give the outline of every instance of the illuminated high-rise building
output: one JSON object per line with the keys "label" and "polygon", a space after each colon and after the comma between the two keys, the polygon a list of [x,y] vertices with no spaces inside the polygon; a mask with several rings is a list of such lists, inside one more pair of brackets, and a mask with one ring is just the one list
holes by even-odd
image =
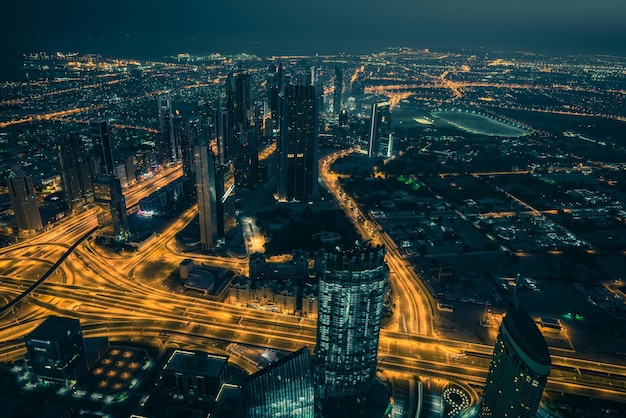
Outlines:
{"label": "illuminated high-rise building", "polygon": [[71,133],[60,138],[57,148],[62,186],[69,209],[74,210],[78,209],[88,203],[93,201],[93,188],[92,179],[89,167],[89,162],[86,156],[81,139],[77,133]]}
{"label": "illuminated high-rise building", "polygon": [[479,417],[495,417],[499,418],[508,417],[523,418],[535,416],[547,381],[551,364],[550,356],[546,342],[537,326],[528,313],[515,304],[509,304],[506,315],[502,321],[489,369],[479,411]]}
{"label": "illuminated high-rise building", "polygon": [[30,232],[39,231],[43,229],[42,221],[38,206],[35,192],[33,184],[32,177],[26,175],[20,166],[14,165],[7,179],[11,206],[15,214],[16,225],[19,232]]}
{"label": "illuminated high-rise building", "polygon": [[108,239],[119,240],[123,232],[128,231],[128,218],[125,199],[122,190],[120,180],[116,176],[110,175],[97,175],[93,182],[94,192],[94,201],[99,210],[97,215],[99,231],[100,235]]}
{"label": "illuminated high-rise building", "polygon": [[277,65],[272,65],[270,69],[271,70],[270,77],[268,81],[269,89],[269,104],[271,113],[271,117],[274,129],[280,129],[281,104],[281,98],[284,92],[285,80],[284,70],[281,63]]}
{"label": "illuminated high-rise building", "polygon": [[100,159],[100,170],[93,174],[97,174],[101,173],[107,175],[113,175],[114,160],[113,155],[113,141],[107,119],[95,119],[90,122],[90,126],[92,141],[97,152],[97,154]]}
{"label": "illuminated high-rise building", "polygon": [[335,77],[333,97],[333,115],[338,116],[341,110],[341,106],[343,85],[343,73],[340,67],[336,65],[335,70]]}
{"label": "illuminated high-rise building", "polygon": [[316,351],[316,382],[320,399],[333,398],[364,395],[375,380],[379,337],[383,313],[384,297],[388,276],[388,270],[384,261],[385,249],[381,247],[366,247],[345,251],[338,250],[325,255],[325,271],[321,276],[319,282],[317,340]]}
{"label": "illuminated high-rise building", "polygon": [[234,138],[233,129],[229,122],[227,109],[225,108],[221,99],[217,100],[215,108],[215,133],[217,145],[219,163],[224,164],[233,159],[234,153]]}
{"label": "illuminated high-rise building", "polygon": [[194,157],[196,173],[196,190],[198,206],[200,235],[202,247],[206,250],[212,250],[217,243],[218,236],[216,184],[215,177],[215,159],[214,155],[207,145],[196,145],[194,148]]}
{"label": "illuminated high-rise building", "polygon": [[277,145],[278,155],[278,196],[281,201],[308,201],[317,197],[318,193],[318,129],[318,112],[316,90],[315,86],[295,85],[286,86],[282,102],[282,121],[279,141]]}
{"label": "illuminated high-rise building", "polygon": [[305,347],[249,376],[242,385],[242,404],[244,417],[255,418],[279,417],[288,418],[311,418],[315,416],[315,409],[312,362],[309,350]]}
{"label": "illuminated high-rise building", "polygon": [[159,133],[158,139],[156,144],[157,162],[159,164],[165,165],[176,159],[177,159],[177,147],[174,126],[174,118],[171,98],[167,97],[162,97],[158,99]]}
{"label": "illuminated high-rise building", "polygon": [[234,74],[229,74],[226,83],[226,107],[228,114],[228,122],[233,126],[235,131],[242,132],[246,131],[251,125],[253,117],[253,103],[250,73],[245,72]]}
{"label": "illuminated high-rise building", "polygon": [[390,103],[386,102],[384,103],[376,103],[372,104],[371,112],[370,131],[368,151],[368,157],[391,157],[393,150],[393,137],[391,129]]}
{"label": "illuminated high-rise building", "polygon": [[224,238],[226,243],[233,240],[236,234],[236,221],[234,201],[235,199],[235,182],[234,167],[231,161],[225,164],[215,163],[216,206],[217,214],[217,233],[219,238]]}

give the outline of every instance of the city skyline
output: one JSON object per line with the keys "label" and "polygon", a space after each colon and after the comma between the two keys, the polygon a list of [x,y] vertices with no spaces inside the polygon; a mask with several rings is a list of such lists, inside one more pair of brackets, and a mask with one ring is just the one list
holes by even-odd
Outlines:
{"label": "city skyline", "polygon": [[[397,0],[381,8],[375,2],[316,2],[315,7],[294,5],[284,0],[267,5],[249,0],[236,3],[210,3],[187,1],[170,8],[165,0],[158,2],[137,1],[130,4],[117,1],[108,4],[100,13],[105,18],[95,21],[86,17],[99,14],[100,6],[73,1],[59,2],[34,1],[7,4],[7,23],[1,30],[4,39],[10,39],[0,51],[14,57],[30,52],[66,50],[153,59],[182,52],[199,53],[219,52],[224,53],[247,52],[262,55],[290,54],[371,53],[389,47],[433,48],[492,48],[506,50],[526,50],[530,52],[626,54],[626,29],[622,23],[626,18],[626,6],[623,2],[608,0],[592,2],[577,0],[502,2],[491,0],[428,2]],[[9,59],[4,66],[16,61]]]}
{"label": "city skyline", "polygon": [[[373,54],[293,57],[207,56],[182,55],[161,61],[117,60],[112,56],[32,54],[23,59],[29,81],[1,84],[0,163],[3,172],[19,161],[33,183],[33,209],[42,214],[42,231],[33,231],[16,222],[20,203],[2,195],[0,284],[7,303],[2,306],[0,361],[21,362],[25,336],[51,313],[81,321],[86,337],[110,337],[112,351],[93,361],[65,396],[72,409],[84,406],[122,416],[122,410],[147,406],[145,416],[166,416],[182,397],[196,408],[228,410],[223,396],[237,389],[246,375],[265,376],[249,387],[269,394],[254,399],[281,408],[281,392],[298,404],[303,392],[310,393],[305,360],[281,367],[281,360],[305,346],[318,362],[314,376],[331,417],[345,398],[362,411],[392,408],[395,416],[415,416],[418,398],[428,418],[477,406],[491,370],[507,371],[509,347],[528,345],[518,334],[544,338],[550,354],[550,376],[534,379],[545,388],[539,408],[570,408],[582,403],[588,408],[626,410],[622,401],[626,388],[622,323],[626,317],[624,281],[626,149],[625,59],[597,55],[563,58],[513,53],[432,52],[398,47]],[[95,207],[77,179],[80,161],[88,161],[92,176],[103,170],[114,175],[94,178]],[[176,360],[163,370],[172,349],[196,365],[183,379],[166,382],[165,369],[177,375]],[[281,195],[281,178],[290,157],[304,160],[290,169],[304,192]],[[506,314],[506,302],[517,296],[529,315]],[[391,138],[394,146],[368,154],[372,141]],[[94,121],[108,121],[98,135],[90,136]],[[134,359],[114,370],[108,368],[120,356]],[[28,369],[16,367],[12,372],[29,381]],[[199,362],[200,350],[220,358]],[[149,402],[140,391],[151,387],[158,380]],[[123,391],[128,401],[108,402]],[[217,238],[203,239],[200,225]],[[314,175],[302,177],[297,168],[306,167]],[[205,404],[204,392],[220,406]]]}

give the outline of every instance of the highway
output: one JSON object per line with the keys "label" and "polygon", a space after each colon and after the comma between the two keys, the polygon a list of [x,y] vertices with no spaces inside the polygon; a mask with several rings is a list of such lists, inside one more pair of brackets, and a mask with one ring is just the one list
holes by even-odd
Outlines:
{"label": "highway", "polygon": [[[144,251],[107,254],[90,240],[80,243],[48,278],[18,304],[0,315],[0,361],[9,362],[19,359],[26,352],[22,338],[50,314],[79,318],[86,336],[107,336],[114,340],[146,341],[164,349],[170,347],[186,348],[209,347],[217,341],[226,341],[292,351],[304,346],[315,349],[316,320],[234,306],[170,290],[161,285],[161,277],[147,277],[144,266],[157,261],[176,267],[181,260],[191,255],[177,252],[173,237],[195,217],[198,208],[193,206],[185,212]],[[440,378],[483,385],[493,347],[468,342],[440,339],[432,334],[432,303],[409,265],[399,258],[394,243],[364,216],[349,197],[336,186],[336,180],[327,172],[328,160],[323,160],[320,176],[331,192],[349,213],[359,232],[365,235],[375,233],[374,243],[384,243],[388,248],[388,259],[396,301],[395,322],[381,332],[379,356],[380,369]],[[94,210],[88,210],[61,222],[53,228],[28,240],[0,249],[0,293],[5,303],[21,294],[55,264],[65,252],[96,225]],[[626,396],[626,366],[576,358],[576,353],[552,349],[553,367],[548,386],[550,390],[621,400]],[[128,194],[135,202],[167,181],[179,177],[180,168],[174,168],[159,177],[128,190]],[[195,262],[242,272],[247,271],[247,260],[210,256],[193,256]]]}

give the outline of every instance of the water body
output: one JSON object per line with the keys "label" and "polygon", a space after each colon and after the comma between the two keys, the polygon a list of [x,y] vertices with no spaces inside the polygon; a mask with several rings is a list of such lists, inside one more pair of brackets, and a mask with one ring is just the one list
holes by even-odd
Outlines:
{"label": "water body", "polygon": [[522,137],[530,133],[526,130],[507,123],[498,121],[490,117],[483,115],[469,112],[455,111],[444,111],[440,112],[434,112],[433,116],[463,131],[480,135],[504,137]]}

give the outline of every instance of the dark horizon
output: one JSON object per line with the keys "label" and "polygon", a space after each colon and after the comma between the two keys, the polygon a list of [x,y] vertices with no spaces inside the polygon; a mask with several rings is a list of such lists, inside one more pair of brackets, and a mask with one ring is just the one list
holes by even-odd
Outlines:
{"label": "dark horizon", "polygon": [[13,56],[36,51],[70,51],[142,58],[154,58],[186,52],[195,54],[215,52],[226,53],[247,52],[263,56],[285,54],[373,53],[389,47],[401,47],[441,49],[488,49],[556,54],[605,54],[626,56],[626,3],[613,0],[599,0],[593,3],[583,0],[528,0],[522,4],[492,0],[475,0],[471,2],[448,1],[422,4],[409,0],[392,0],[383,6],[370,0],[337,2],[320,0],[313,7],[284,0],[276,0],[270,4],[249,0],[210,4],[195,0],[188,0],[174,3],[162,0],[125,2],[112,0],[104,5],[69,0],[59,1],[28,0],[4,7],[8,9],[6,21],[0,30],[8,41],[1,47]]}

